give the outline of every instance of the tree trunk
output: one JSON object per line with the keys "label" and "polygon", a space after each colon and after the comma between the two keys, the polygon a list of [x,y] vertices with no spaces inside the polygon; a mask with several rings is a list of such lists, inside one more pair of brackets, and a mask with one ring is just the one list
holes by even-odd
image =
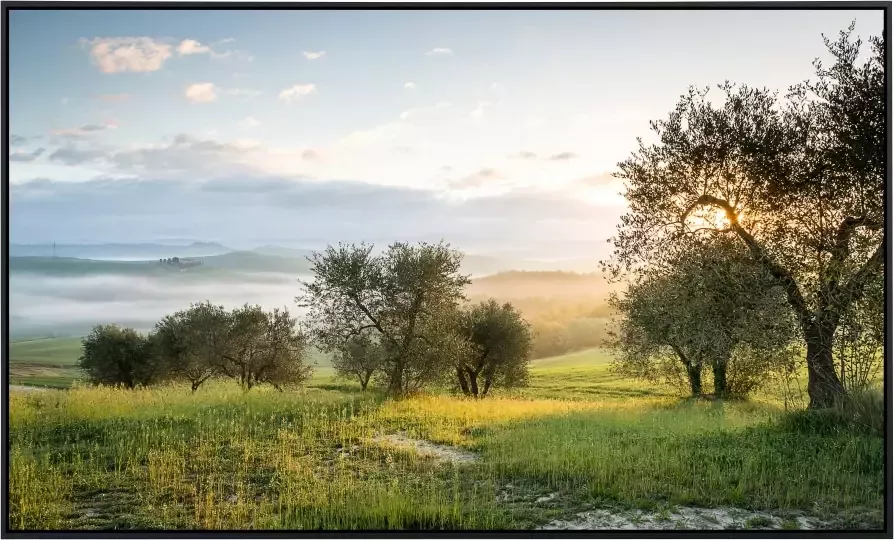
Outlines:
{"label": "tree trunk", "polygon": [[389,386],[389,391],[392,395],[397,396],[402,394],[403,390],[403,377],[402,366],[397,366],[392,374]]}
{"label": "tree trunk", "polygon": [[697,397],[701,395],[701,365],[695,365],[690,361],[681,348],[671,344],[670,346],[678,356],[685,368],[693,397]]}
{"label": "tree trunk", "polygon": [[482,393],[482,397],[486,396],[491,386],[492,382],[490,378],[486,378],[485,381],[484,387]]}
{"label": "tree trunk", "polygon": [[692,396],[697,397],[701,395],[702,388],[701,377],[701,365],[686,364],[687,373],[690,384]]}
{"label": "tree trunk", "polygon": [[469,373],[469,383],[471,395],[477,398],[479,395],[479,390],[477,382],[477,374]]}
{"label": "tree trunk", "polygon": [[458,367],[456,369],[457,378],[462,391],[467,396],[471,395],[468,383],[463,372],[462,368]]}
{"label": "tree trunk", "polygon": [[366,373],[366,377],[362,374],[361,373],[360,379],[361,387],[364,392],[366,391],[369,380],[371,375]]}
{"label": "tree trunk", "polygon": [[835,370],[832,352],[832,345],[835,328],[831,325],[822,325],[814,322],[805,332],[805,340],[807,344],[808,394],[810,399],[809,408],[814,409],[820,409],[832,407],[836,400],[845,393],[844,388]]}
{"label": "tree trunk", "polygon": [[722,360],[715,360],[712,364],[714,387],[714,393],[716,397],[721,398],[726,397],[727,390],[727,366],[728,362],[727,358]]}

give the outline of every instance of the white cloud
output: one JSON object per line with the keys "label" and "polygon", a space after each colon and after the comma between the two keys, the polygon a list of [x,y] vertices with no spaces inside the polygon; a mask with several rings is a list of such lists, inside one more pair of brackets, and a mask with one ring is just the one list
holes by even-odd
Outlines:
{"label": "white cloud", "polygon": [[112,38],[96,38],[92,40],[81,39],[82,44],[90,45],[90,55],[93,61],[103,73],[141,72],[148,72],[160,70],[164,63],[172,54],[172,46],[147,37],[116,37]]}
{"label": "white cloud", "polygon": [[417,87],[415,83],[411,82],[408,82],[404,84],[404,88],[409,90],[413,90]]}
{"label": "white cloud", "polygon": [[316,86],[313,84],[299,84],[290,88],[282,90],[279,95],[280,99],[288,103],[299,100],[303,97],[310,94],[316,93]]}
{"label": "white cloud", "polygon": [[183,56],[199,54],[208,54],[210,57],[218,59],[228,58],[232,56],[238,56],[251,62],[252,57],[243,51],[235,50],[227,50],[220,52],[213,48],[216,46],[235,41],[233,38],[227,38],[214,43],[210,45],[204,45],[197,41],[192,39],[185,39],[181,41],[177,48],[178,55]]}
{"label": "white cloud", "polygon": [[213,83],[196,83],[188,86],[185,92],[185,97],[192,103],[206,103],[214,101],[217,99],[216,88]]}
{"label": "white cloud", "polygon": [[315,60],[323,57],[326,53],[325,51],[309,52],[306,51],[302,53],[304,57],[309,60]]}
{"label": "white cloud", "polygon": [[188,55],[210,53],[212,48],[203,45],[198,41],[190,39],[184,39],[179,45],[177,49],[178,54],[182,56]]}
{"label": "white cloud", "polygon": [[452,49],[448,48],[442,48],[434,48],[425,53],[425,54],[429,56],[438,55],[452,55],[453,53]]}
{"label": "white cloud", "polygon": [[88,124],[73,128],[58,129],[50,132],[53,135],[70,138],[76,138],[83,137],[109,129],[113,129],[117,128],[117,124],[111,121],[101,124]]}
{"label": "white cloud", "polygon": [[239,122],[239,126],[246,128],[253,128],[259,126],[260,122],[252,116],[248,116]]}

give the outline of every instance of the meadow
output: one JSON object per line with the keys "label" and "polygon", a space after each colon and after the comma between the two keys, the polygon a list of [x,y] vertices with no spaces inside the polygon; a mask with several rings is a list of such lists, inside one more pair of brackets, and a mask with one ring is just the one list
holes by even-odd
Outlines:
{"label": "meadow", "polygon": [[[444,390],[395,401],[320,371],[306,388],[281,393],[261,386],[245,393],[229,381],[210,384],[193,394],[180,385],[131,391],[79,386],[64,391],[10,392],[10,529],[476,529],[589,528],[879,528],[883,526],[884,454],[881,436],[814,421],[809,415],[786,413],[778,396],[769,391],[747,402],[686,401],[671,390],[621,378],[611,372],[607,353],[597,349],[533,362],[529,387],[474,401]],[[18,358],[26,358],[29,346],[18,345]]]}

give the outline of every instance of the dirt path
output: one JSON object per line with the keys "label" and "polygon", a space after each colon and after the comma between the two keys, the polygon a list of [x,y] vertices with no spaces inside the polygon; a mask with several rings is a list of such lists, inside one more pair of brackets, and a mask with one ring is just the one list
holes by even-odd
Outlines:
{"label": "dirt path", "polygon": [[569,520],[557,520],[539,528],[543,530],[647,530],[688,529],[702,530],[745,529],[791,529],[810,530],[825,527],[825,523],[799,515],[791,515],[787,519],[764,512],[754,512],[733,507],[697,508],[684,506],[663,512],[650,512],[638,510],[623,512],[601,509],[583,512]]}
{"label": "dirt path", "polygon": [[40,392],[47,391],[47,388],[31,386],[19,385],[14,385],[10,384],[9,387],[9,391],[36,392]]}

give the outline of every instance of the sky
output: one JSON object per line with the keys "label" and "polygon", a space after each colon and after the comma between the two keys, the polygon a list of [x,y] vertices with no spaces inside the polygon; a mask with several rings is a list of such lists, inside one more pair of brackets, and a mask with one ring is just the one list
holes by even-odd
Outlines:
{"label": "sky", "polygon": [[637,148],[637,136],[649,140],[649,121],[666,117],[686,88],[730,81],[782,90],[813,75],[812,59],[825,56],[821,35],[833,36],[856,20],[856,33],[865,39],[882,33],[882,11],[595,11],[43,11],[11,10],[9,19],[10,241],[16,243],[152,242],[172,238],[218,241],[236,248],[275,244],[314,248],[339,241],[446,240],[465,251],[583,258],[602,256],[625,205],[620,182],[612,176],[617,164]]}

